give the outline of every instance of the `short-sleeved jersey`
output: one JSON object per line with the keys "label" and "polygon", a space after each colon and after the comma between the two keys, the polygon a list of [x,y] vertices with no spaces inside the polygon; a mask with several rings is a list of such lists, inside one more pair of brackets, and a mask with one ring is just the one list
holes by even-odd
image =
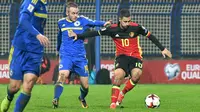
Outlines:
{"label": "short-sleeved jersey", "polygon": [[130,23],[130,26],[126,29],[121,29],[119,25],[117,24],[115,24],[111,25],[111,27],[103,29],[102,29],[100,33],[103,35],[107,35],[111,36],[116,46],[116,56],[118,56],[122,54],[129,56],[136,57],[134,58],[142,59],[142,50],[139,44],[139,35],[147,36],[148,37],[150,36],[150,32],[144,27],[136,23]]}
{"label": "short-sleeved jersey", "polygon": [[71,55],[75,56],[84,55],[86,54],[84,46],[84,39],[79,39],[75,41],[74,42],[73,38],[69,38],[68,33],[69,30],[73,30],[76,34],[80,34],[84,32],[86,30],[91,27],[98,26],[102,26],[106,23],[102,21],[94,21],[83,16],[79,16],[77,20],[77,21],[74,22],[69,20],[66,18],[60,19],[58,22],[59,31],[58,36],[58,41],[57,50],[58,50],[60,54],[66,55]]}
{"label": "short-sleeved jersey", "polygon": [[47,17],[46,0],[24,0],[21,5],[20,10],[19,20],[19,24],[17,27],[14,38],[12,42],[13,46],[18,48],[19,49],[26,51],[37,53],[39,53],[43,52],[43,47],[40,43],[38,39],[35,37],[39,34],[43,34],[44,33],[44,29],[46,22]]}

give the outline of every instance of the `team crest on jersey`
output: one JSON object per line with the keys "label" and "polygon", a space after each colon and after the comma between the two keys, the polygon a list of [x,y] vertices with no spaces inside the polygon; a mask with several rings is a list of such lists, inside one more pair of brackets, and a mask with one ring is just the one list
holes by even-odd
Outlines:
{"label": "team crest on jersey", "polygon": [[10,78],[13,74],[13,70],[10,70],[9,73]]}
{"label": "team crest on jersey", "polygon": [[74,26],[80,26],[80,21],[76,21],[74,24]]}
{"label": "team crest on jersey", "polygon": [[60,63],[59,68],[63,68],[63,65],[61,64]]}
{"label": "team crest on jersey", "polygon": [[129,35],[131,37],[135,36],[134,35],[134,32],[130,32]]}

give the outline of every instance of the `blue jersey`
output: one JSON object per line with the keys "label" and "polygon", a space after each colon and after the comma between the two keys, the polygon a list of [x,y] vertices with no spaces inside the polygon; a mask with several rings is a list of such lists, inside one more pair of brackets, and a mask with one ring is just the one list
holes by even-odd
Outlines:
{"label": "blue jersey", "polygon": [[102,21],[94,21],[83,16],[79,16],[77,20],[78,21],[73,22],[65,18],[59,20],[58,23],[59,30],[58,37],[58,41],[57,50],[58,50],[60,54],[66,55],[70,55],[75,56],[84,55],[86,54],[84,46],[84,41],[83,39],[79,39],[75,41],[74,42],[73,38],[69,38],[68,33],[69,30],[73,30],[76,34],[80,34],[84,32],[86,30],[91,27],[98,26],[102,26],[106,23]]}
{"label": "blue jersey", "polygon": [[20,8],[19,23],[19,24],[17,27],[14,38],[12,42],[13,46],[19,49],[26,51],[34,52],[35,53],[39,53],[43,52],[43,47],[40,43],[38,39],[35,37],[39,34],[43,34],[44,33],[44,29],[46,22],[47,17],[46,0],[24,0]]}

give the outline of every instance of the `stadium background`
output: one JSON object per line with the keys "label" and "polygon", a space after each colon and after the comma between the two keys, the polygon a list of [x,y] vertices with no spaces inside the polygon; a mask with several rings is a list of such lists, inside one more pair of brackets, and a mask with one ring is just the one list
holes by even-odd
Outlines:
{"label": "stadium background", "polygon": [[[199,78],[200,66],[198,58],[200,55],[200,46],[199,42],[200,28],[200,5],[199,0],[101,0],[101,10],[100,19],[106,21],[112,19],[113,23],[117,23],[118,19],[117,17],[119,8],[128,7],[132,14],[132,20],[148,28],[159,39],[162,44],[168,48],[172,52],[173,56],[173,60],[162,60],[159,49],[151,42],[142,37],[140,39],[140,44],[143,50],[144,62],[144,74],[141,83],[200,83]],[[8,56],[10,46],[15,30],[18,20],[18,9],[20,5],[17,1],[21,0],[1,0],[0,3],[0,58],[1,76],[0,80],[8,79],[7,75],[9,75],[6,60]],[[48,0],[48,10],[49,14],[45,30],[45,35],[50,39],[51,43],[49,47],[45,49],[45,53],[52,59],[52,66],[56,65],[55,57],[56,51],[56,40],[58,28],[57,27],[57,21],[63,17],[63,12],[65,5],[65,0]],[[113,61],[114,57],[115,49],[113,42],[110,38],[106,36],[102,36],[100,40],[100,46],[95,46],[94,48],[94,38],[86,41],[86,46],[88,50],[88,55],[90,62],[90,70],[92,70],[94,62],[94,58],[89,56],[94,56],[99,47],[100,47],[102,64],[101,67],[108,68],[112,73],[113,67]],[[95,0],[74,0],[79,5],[80,11],[79,13],[92,19],[96,19],[96,4]],[[176,77],[172,80],[166,74],[165,69],[167,64],[174,65],[178,63],[179,67],[178,71],[180,75]],[[48,74],[52,72],[53,66],[49,73],[44,75],[44,77],[50,77],[53,76]],[[189,74],[184,75],[185,71]],[[191,68],[188,69],[188,63]]]}

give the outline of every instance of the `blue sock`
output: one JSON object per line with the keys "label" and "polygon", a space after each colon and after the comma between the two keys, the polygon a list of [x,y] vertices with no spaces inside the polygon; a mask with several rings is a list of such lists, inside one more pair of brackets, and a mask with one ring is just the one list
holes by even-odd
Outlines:
{"label": "blue sock", "polygon": [[14,112],[22,112],[26,106],[30,99],[31,95],[29,95],[23,92],[21,92],[20,95],[19,94],[17,101],[16,99],[15,109],[14,107]]}
{"label": "blue sock", "polygon": [[62,83],[58,83],[55,85],[54,94],[54,99],[59,99],[63,91],[63,84]]}
{"label": "blue sock", "polygon": [[88,92],[88,88],[80,87],[80,91],[81,93],[80,97],[81,99],[85,99],[86,95],[87,97]]}

